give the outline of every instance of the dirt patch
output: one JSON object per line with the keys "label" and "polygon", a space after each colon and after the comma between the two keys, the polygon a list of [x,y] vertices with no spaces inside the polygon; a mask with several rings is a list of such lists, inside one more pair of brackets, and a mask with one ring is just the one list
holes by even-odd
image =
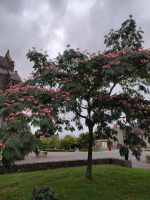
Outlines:
{"label": "dirt patch", "polygon": [[17,187],[7,187],[2,190],[2,191],[7,192],[8,191],[12,191]]}

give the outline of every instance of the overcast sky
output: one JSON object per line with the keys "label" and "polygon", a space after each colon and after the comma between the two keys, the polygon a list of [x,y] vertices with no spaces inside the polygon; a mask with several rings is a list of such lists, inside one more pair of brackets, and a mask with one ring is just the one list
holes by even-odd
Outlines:
{"label": "overcast sky", "polygon": [[110,29],[119,29],[122,23],[129,18],[129,14],[132,14],[137,24],[137,28],[142,26],[142,30],[145,32],[143,36],[145,43],[142,45],[146,48],[150,48],[150,0],[0,0],[0,56],[4,56],[8,49],[10,50],[10,55],[13,61],[15,61],[15,70],[17,70],[22,79],[27,77],[31,74],[33,64],[28,61],[26,57],[28,50],[35,46],[37,50],[43,49],[43,50],[48,52],[51,58],[55,58],[58,54],[58,52],[62,53],[66,49],[66,45],[70,44],[72,49],[73,48],[79,47],[81,51],[86,49],[91,53],[104,50],[105,46],[103,43],[104,39],[104,35],[109,33]]}

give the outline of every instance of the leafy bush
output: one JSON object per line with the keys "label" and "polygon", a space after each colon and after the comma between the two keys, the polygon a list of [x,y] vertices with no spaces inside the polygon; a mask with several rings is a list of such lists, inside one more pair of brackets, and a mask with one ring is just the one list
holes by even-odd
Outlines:
{"label": "leafy bush", "polygon": [[112,141],[108,140],[107,143],[108,148],[109,147],[112,146],[113,142],[112,144]]}
{"label": "leafy bush", "polygon": [[63,138],[62,143],[62,147],[65,149],[69,149],[74,147],[72,146],[76,146],[76,137],[70,135],[67,135]]}
{"label": "leafy bush", "polygon": [[52,191],[50,187],[46,186],[43,186],[45,187],[41,187],[40,189],[35,188],[33,189],[33,193],[32,193],[33,195],[31,199],[32,200],[58,200],[58,198],[59,194],[56,194]]}
{"label": "leafy bush", "polygon": [[150,151],[150,148],[146,148],[145,151]]}

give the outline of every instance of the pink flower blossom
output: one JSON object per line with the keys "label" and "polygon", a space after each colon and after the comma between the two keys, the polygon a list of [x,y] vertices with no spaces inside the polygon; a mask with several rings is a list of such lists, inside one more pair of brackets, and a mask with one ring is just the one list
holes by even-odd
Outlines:
{"label": "pink flower blossom", "polygon": [[3,144],[0,140],[0,146],[3,146]]}
{"label": "pink flower blossom", "polygon": [[44,133],[41,131],[37,131],[37,135],[40,135]]}
{"label": "pink flower blossom", "polygon": [[30,115],[26,114],[25,115],[26,117],[30,117]]}
{"label": "pink flower blossom", "polygon": [[44,117],[45,113],[40,113],[41,117],[43,115]]}
{"label": "pink flower blossom", "polygon": [[20,98],[17,100],[21,101],[24,101],[24,98]]}
{"label": "pink flower blossom", "polygon": [[69,101],[72,100],[68,97],[66,97],[66,101]]}

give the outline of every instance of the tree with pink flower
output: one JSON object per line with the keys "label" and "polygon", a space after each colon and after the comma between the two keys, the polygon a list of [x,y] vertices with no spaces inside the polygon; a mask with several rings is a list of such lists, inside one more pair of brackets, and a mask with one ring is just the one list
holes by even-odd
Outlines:
{"label": "tree with pink flower", "polygon": [[[28,59],[34,63],[33,70],[30,78],[22,84],[13,86],[5,94],[0,96],[1,108],[1,112],[4,118],[6,118],[11,122],[1,130],[0,138],[6,146],[4,149],[11,152],[11,156],[8,156],[8,152],[3,153],[4,163],[10,160],[12,161],[15,154],[15,147],[20,152],[19,143],[16,142],[14,147],[12,142],[14,135],[18,137],[21,131],[25,130],[30,131],[30,124],[34,126],[39,126],[40,128],[36,134],[39,139],[46,131],[62,131],[62,125],[65,125],[65,129],[72,131],[76,128],[69,123],[73,121],[78,130],[83,130],[83,125],[80,119],[84,119],[84,126],[87,126],[89,131],[88,161],[86,175],[87,180],[92,178],[92,155],[93,133],[94,128],[98,126],[97,130],[104,133],[111,139],[115,141],[117,140],[116,136],[117,132],[110,127],[110,123],[117,122],[120,126],[124,128],[126,136],[126,145],[121,148],[120,152],[122,156],[129,154],[129,148],[134,156],[139,160],[141,153],[141,146],[145,146],[145,142],[132,131],[131,125],[135,123],[138,125],[150,142],[150,136],[146,133],[150,132],[149,124],[150,118],[149,100],[145,99],[142,93],[149,93],[150,49],[146,49],[142,48],[141,29],[136,30],[135,22],[130,15],[130,19],[123,23],[118,32],[111,30],[105,40],[106,46],[112,46],[112,49],[108,49],[107,51],[90,54],[86,51],[82,53],[70,48],[70,45],[67,45],[68,49],[64,51],[62,55],[60,53],[55,60],[47,60],[48,55],[40,53],[34,49],[27,54]],[[71,111],[73,114],[71,119],[65,119],[65,115]],[[120,93],[114,94],[114,89],[119,86]]]}

